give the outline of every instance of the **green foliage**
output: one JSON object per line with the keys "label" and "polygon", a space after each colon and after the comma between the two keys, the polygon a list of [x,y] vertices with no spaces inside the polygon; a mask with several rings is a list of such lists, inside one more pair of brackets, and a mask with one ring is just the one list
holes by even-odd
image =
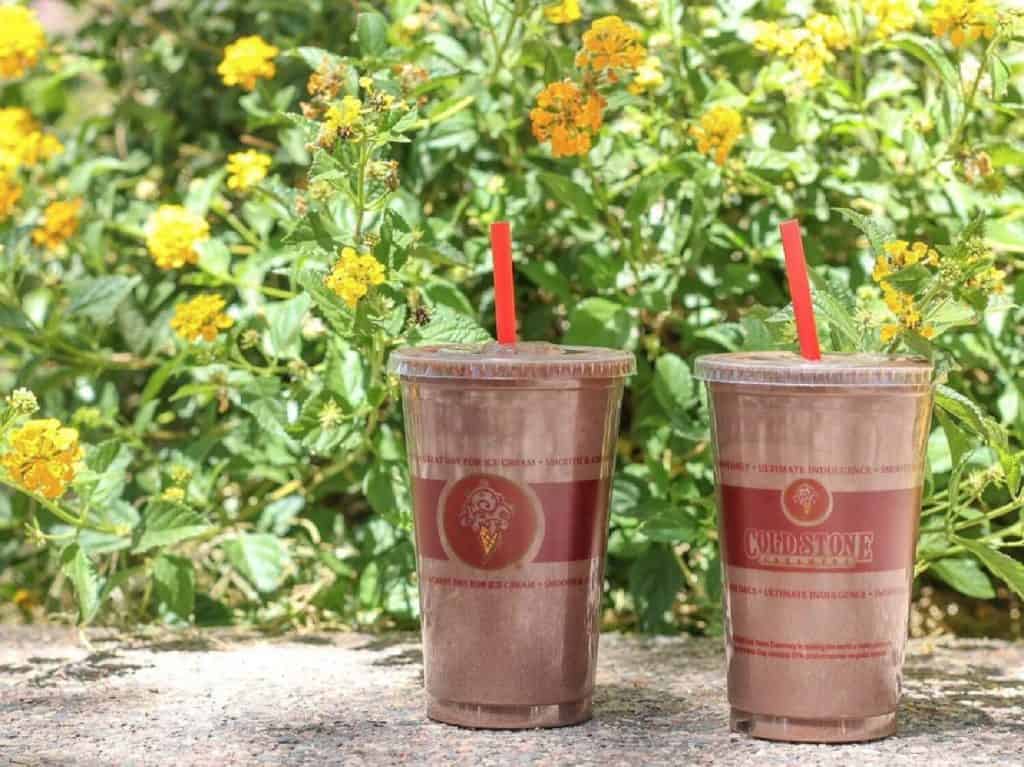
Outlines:
{"label": "green foliage", "polygon": [[[757,49],[753,22],[804,23],[785,3],[586,3],[586,19],[561,26],[547,22],[541,5],[512,0],[424,5],[401,0],[375,4],[183,1],[160,6],[136,0],[87,9],[81,28],[43,54],[47,65],[0,86],[4,107],[25,106],[65,148],[51,158],[9,170],[22,192],[0,222],[0,393],[26,386],[38,396],[40,413],[77,429],[85,452],[63,494],[51,498],[0,468],[0,585],[34,594],[45,612],[88,622],[410,626],[418,619],[405,448],[398,388],[385,372],[388,354],[400,344],[489,341],[494,312],[488,250],[489,223],[512,221],[522,337],[636,351],[640,370],[627,387],[611,518],[605,611],[608,625],[655,631],[719,631],[721,581],[706,412],[689,363],[706,352],[796,347],[776,227],[797,216],[804,229],[823,344],[830,350],[910,351],[931,356],[940,371],[917,570],[977,599],[992,598],[999,583],[1021,593],[1022,495],[1022,183],[1024,78],[1015,19],[1007,15],[993,35],[957,48],[933,34],[923,13],[912,28],[884,37],[855,2],[804,4],[838,16],[849,39],[812,83],[793,59]],[[567,77],[606,100],[589,152],[557,158],[532,134],[530,113],[542,88]],[[656,74],[621,69],[616,82],[572,63],[590,21],[613,12],[638,29]],[[179,205],[210,227],[176,269],[159,268],[152,255],[153,217],[161,205]],[[218,73],[226,44],[257,33],[277,48],[273,76],[257,76],[251,90],[225,85]],[[84,200],[78,220],[50,249],[35,238],[51,201]],[[739,110],[739,128],[721,159],[699,141],[713,106]],[[266,177],[243,184],[228,156],[250,149],[270,158]],[[9,455],[29,413],[9,405],[0,416],[0,456]],[[892,258],[892,241],[924,242],[935,258]],[[183,304],[201,295],[224,300],[205,321]]]}

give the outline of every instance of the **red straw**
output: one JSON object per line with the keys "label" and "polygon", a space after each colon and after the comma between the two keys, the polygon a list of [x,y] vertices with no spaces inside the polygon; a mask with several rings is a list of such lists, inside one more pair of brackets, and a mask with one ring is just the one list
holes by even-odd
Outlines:
{"label": "red straw", "polygon": [[782,239],[787,275],[794,311],[801,354],[807,360],[821,360],[821,355],[810,290],[806,263],[799,222],[794,218],[780,223],[780,231]]}
{"label": "red straw", "polygon": [[500,344],[516,344],[516,319],[512,262],[510,226],[506,220],[491,224],[491,241],[493,261],[493,275],[494,279],[497,335]]}

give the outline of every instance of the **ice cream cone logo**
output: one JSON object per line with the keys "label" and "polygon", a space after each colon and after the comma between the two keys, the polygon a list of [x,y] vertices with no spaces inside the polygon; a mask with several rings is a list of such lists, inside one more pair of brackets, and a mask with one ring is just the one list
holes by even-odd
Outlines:
{"label": "ice cream cone logo", "polygon": [[818,480],[803,478],[790,483],[782,493],[782,509],[786,517],[796,525],[806,527],[820,524],[830,515],[832,507],[832,500],[829,492]]}
{"label": "ice cream cone logo", "polygon": [[450,556],[474,568],[484,570],[498,570],[531,559],[543,539],[544,523],[543,511],[534,492],[526,485],[496,474],[475,474],[458,479],[447,487],[439,500],[439,530],[443,547]]}
{"label": "ice cream cone logo", "polygon": [[813,504],[818,495],[813,486],[806,482],[800,482],[797,486],[794,492],[794,499],[802,511],[804,518],[810,518],[813,513]]}
{"label": "ice cream cone logo", "polygon": [[485,480],[481,480],[479,486],[470,493],[463,506],[458,520],[462,526],[471,528],[478,535],[484,558],[490,557],[499,546],[504,532],[508,530],[513,516],[514,510],[502,493],[498,492]]}

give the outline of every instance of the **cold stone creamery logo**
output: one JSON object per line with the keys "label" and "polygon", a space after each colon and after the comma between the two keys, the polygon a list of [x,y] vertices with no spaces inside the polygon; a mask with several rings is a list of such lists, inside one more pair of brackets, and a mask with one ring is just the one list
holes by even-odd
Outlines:
{"label": "cold stone creamery logo", "polygon": [[489,558],[501,542],[503,531],[507,531],[514,512],[502,494],[489,486],[486,480],[481,480],[481,484],[469,494],[459,514],[459,522],[464,527],[469,527],[478,534],[484,558]]}
{"label": "cold stone creamery logo", "polygon": [[[829,569],[854,569],[859,564],[872,562],[875,533],[868,531],[849,531],[769,529],[747,528],[744,534],[744,546],[747,557],[765,567]],[[804,478],[791,482],[781,494],[782,511],[786,519],[798,528],[810,528],[822,525],[832,514],[833,500],[830,492],[819,481]]]}
{"label": "cold stone creamery logo", "polygon": [[476,569],[497,570],[531,559],[538,549],[543,535],[544,521],[537,498],[528,487],[501,476],[489,474],[473,474],[456,481],[446,488],[439,501],[439,526],[443,545],[449,555]]}
{"label": "cold stone creamery logo", "polygon": [[806,478],[797,480],[789,484],[783,492],[781,501],[783,512],[790,521],[799,526],[806,527],[820,525],[832,512],[832,498],[828,490],[817,480]]}

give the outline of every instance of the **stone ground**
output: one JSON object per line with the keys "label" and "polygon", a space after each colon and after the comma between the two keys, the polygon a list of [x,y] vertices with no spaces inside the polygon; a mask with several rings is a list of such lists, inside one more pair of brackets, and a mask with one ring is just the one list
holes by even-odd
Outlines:
{"label": "stone ground", "polygon": [[1024,765],[1024,644],[972,641],[911,643],[899,735],[883,741],[853,746],[789,745],[754,740],[728,733],[720,641],[687,638],[640,638],[606,635],[602,640],[594,721],[562,730],[506,732],[471,731],[430,722],[423,717],[420,649],[413,635],[324,634],[273,638],[225,632],[127,638],[93,633],[88,648],[69,629],[0,627],[0,765],[204,765],[229,766],[362,764],[581,765],[723,764],[732,767],[790,765]]}

